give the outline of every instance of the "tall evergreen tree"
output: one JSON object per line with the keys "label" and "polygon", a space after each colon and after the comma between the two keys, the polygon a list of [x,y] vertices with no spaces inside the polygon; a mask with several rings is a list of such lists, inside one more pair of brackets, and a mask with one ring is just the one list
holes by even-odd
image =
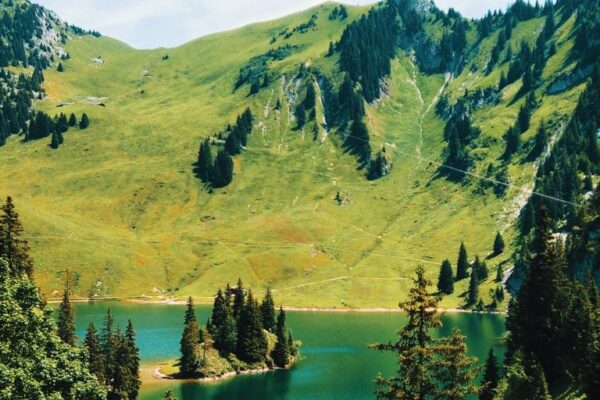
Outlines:
{"label": "tall evergreen tree", "polygon": [[264,361],[267,351],[268,344],[262,325],[262,318],[259,305],[252,295],[252,291],[248,291],[246,302],[240,316],[238,327],[237,354],[238,358],[249,363],[256,363]]}
{"label": "tall evergreen tree", "polygon": [[5,203],[1,208],[2,213],[0,216],[0,257],[7,260],[9,273],[15,277],[24,273],[31,279],[33,278],[33,263],[29,255],[29,247],[27,241],[22,238],[23,229],[14,205],[12,198],[8,196]]}
{"label": "tall evergreen tree", "polygon": [[131,320],[129,320],[125,333],[121,341],[117,357],[118,363],[120,367],[120,375],[123,389],[122,393],[126,394],[126,398],[132,400],[137,399],[141,383],[139,376],[140,359],[139,350],[136,344],[135,333]]}
{"label": "tall evergreen tree", "polygon": [[437,384],[430,371],[435,355],[435,349],[430,333],[431,329],[439,327],[441,323],[437,310],[440,298],[427,290],[431,284],[425,277],[425,269],[420,265],[416,271],[417,276],[414,280],[414,286],[410,289],[407,301],[400,303],[399,307],[407,313],[408,323],[399,331],[397,341],[393,343],[372,345],[372,349],[394,352],[397,356],[398,367],[396,375],[390,378],[376,377],[376,395],[378,399],[425,400],[430,398],[437,392]]}
{"label": "tall evergreen tree", "polygon": [[119,338],[115,326],[115,322],[110,309],[108,309],[104,319],[100,337],[100,342],[103,358],[104,370],[103,374],[104,380],[104,385],[108,390],[110,392],[113,386],[116,375],[116,354],[119,342]]}
{"label": "tall evergreen tree", "polygon": [[200,365],[200,353],[199,355],[200,338],[199,334],[200,328],[195,313],[193,299],[189,296],[187,303],[184,324],[184,328],[180,342],[180,348],[181,356],[179,360],[179,365],[181,373],[187,376],[192,376],[196,373]]}
{"label": "tall evergreen tree", "polygon": [[74,113],[71,113],[69,118],[68,125],[71,127],[75,127],[73,126],[77,125],[77,119]]}
{"label": "tall evergreen tree", "polygon": [[237,322],[239,320],[240,316],[244,308],[245,302],[245,291],[242,280],[238,278],[237,286],[232,290],[234,291],[233,306],[233,315]]}
{"label": "tall evergreen tree", "polygon": [[275,307],[272,295],[270,288],[268,288],[265,296],[261,304],[261,309],[263,328],[269,331],[273,332],[276,325],[275,312]]}
{"label": "tall evergreen tree", "polygon": [[459,249],[458,261],[457,259],[457,267],[456,280],[459,281],[468,277],[469,275],[468,268],[469,270],[469,264],[467,252],[465,245],[462,242]]}
{"label": "tall evergreen tree", "polygon": [[493,255],[497,255],[501,254],[504,250],[505,246],[504,240],[500,232],[497,232],[497,234],[494,241],[493,248]]}
{"label": "tall evergreen tree", "polygon": [[478,393],[478,388],[474,381],[479,372],[480,368],[474,367],[477,361],[477,357],[469,357],[467,353],[467,346],[465,342],[466,337],[461,334],[460,330],[455,329],[451,337],[446,338],[439,340],[436,344],[436,351],[437,359],[433,367],[433,373],[438,383],[438,392],[436,398],[448,400],[463,400],[468,396]]}
{"label": "tall evergreen tree", "polygon": [[213,158],[211,150],[210,143],[209,139],[205,139],[200,145],[197,162],[196,169],[198,177],[204,182],[207,183],[211,181],[211,171],[213,167]]}
{"label": "tall evergreen tree", "polygon": [[276,324],[276,330],[275,330],[277,341],[271,355],[276,366],[284,368],[288,365],[290,356],[290,345],[288,342],[288,333],[286,327],[286,318],[285,311],[281,308],[280,308]]}
{"label": "tall evergreen tree", "polygon": [[77,340],[76,335],[74,312],[70,299],[70,280],[71,280],[69,271],[67,269],[65,280],[65,287],[63,293],[63,297],[58,310],[58,317],[57,321],[58,329],[58,334],[63,342],[72,346],[75,346]]}
{"label": "tall evergreen tree", "polygon": [[488,356],[486,360],[484,376],[483,376],[481,384],[481,391],[479,395],[479,400],[493,400],[496,396],[497,392],[496,392],[499,382],[499,373],[498,368],[497,359],[492,349],[489,350]]}
{"label": "tall evergreen tree", "polygon": [[473,270],[470,276],[469,288],[468,291],[468,296],[467,300],[469,305],[475,305],[479,299],[479,276],[478,271]]}
{"label": "tall evergreen tree", "polygon": [[90,123],[89,118],[86,113],[83,113],[79,123],[79,128],[81,129],[85,129],[88,127]]}
{"label": "tall evergreen tree", "polygon": [[449,294],[453,293],[454,289],[454,278],[450,261],[446,259],[441,264],[437,287],[439,291],[445,294]]}
{"label": "tall evergreen tree", "polygon": [[89,364],[89,371],[96,376],[99,382],[105,382],[105,377],[104,375],[105,371],[104,360],[102,352],[100,340],[99,340],[96,329],[93,323],[91,321],[86,331],[86,335],[84,341],[84,346],[87,351]]}

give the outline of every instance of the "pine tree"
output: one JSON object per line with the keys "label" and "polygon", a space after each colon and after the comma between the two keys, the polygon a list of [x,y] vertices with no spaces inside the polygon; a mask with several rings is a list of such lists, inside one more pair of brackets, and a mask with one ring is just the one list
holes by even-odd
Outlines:
{"label": "pine tree", "polygon": [[273,332],[276,325],[275,312],[275,308],[271,290],[268,288],[265,296],[261,304],[261,308],[262,320],[263,328],[269,331]]}
{"label": "pine tree", "polygon": [[519,150],[521,145],[520,132],[517,127],[510,127],[504,135],[504,139],[506,144],[505,151],[503,156],[505,160],[509,160],[512,156],[514,154]]}
{"label": "pine tree", "polygon": [[331,42],[330,41],[328,50],[327,55],[327,57],[329,57],[333,56],[335,52],[335,48],[333,42]]}
{"label": "pine tree", "polygon": [[104,370],[103,375],[104,379],[104,386],[110,391],[113,386],[116,375],[116,353],[118,348],[119,338],[114,326],[115,322],[110,309],[108,309],[104,319],[100,337],[100,342],[103,359]]}
{"label": "pine tree", "polygon": [[262,318],[259,306],[257,302],[253,297],[250,290],[247,296],[245,305],[241,313],[238,326],[237,355],[240,360],[250,363],[264,362],[267,351],[267,340],[262,325]]}
{"label": "pine tree", "polygon": [[244,308],[245,302],[245,291],[242,280],[238,278],[237,286],[232,290],[234,291],[233,308],[233,315],[237,322],[239,320],[240,316]]}
{"label": "pine tree", "polygon": [[461,243],[457,263],[457,267],[456,280],[459,281],[468,277],[469,275],[468,271],[469,267],[468,257],[466,248],[464,244],[465,243]]}
{"label": "pine tree", "polygon": [[304,109],[309,110],[315,107],[316,95],[315,89],[313,84],[312,81],[309,81],[306,90],[306,92],[304,100]]}
{"label": "pine tree", "polygon": [[479,395],[479,400],[493,400],[496,396],[496,390],[498,386],[499,380],[499,374],[497,362],[497,359],[492,349],[490,349],[486,362],[484,375],[481,382],[481,391]]}
{"label": "pine tree", "polygon": [[203,182],[208,183],[212,180],[211,173],[213,167],[213,158],[211,150],[210,143],[209,139],[205,139],[200,145],[198,156],[197,167],[197,175]]}
{"label": "pine tree", "polygon": [[441,264],[437,287],[439,291],[445,294],[449,294],[453,293],[454,289],[454,278],[452,268],[450,261],[446,259]]}
{"label": "pine tree", "polygon": [[499,264],[497,268],[497,272],[495,281],[498,283],[499,283],[503,282],[504,278],[504,268],[502,264]]}
{"label": "pine tree", "polygon": [[74,113],[71,113],[68,121],[68,125],[71,127],[75,127],[73,126],[77,125],[77,119]]}
{"label": "pine tree", "polygon": [[286,327],[286,316],[284,310],[280,308],[276,324],[276,333],[277,341],[271,355],[276,366],[281,368],[285,368],[289,362],[290,354],[288,339],[288,333]]}
{"label": "pine tree", "polygon": [[58,130],[55,129],[52,133],[51,141],[50,146],[53,149],[58,149],[60,145],[64,141],[62,133]]}
{"label": "pine tree", "polygon": [[500,254],[503,253],[505,246],[504,240],[500,232],[497,232],[497,234],[494,241],[493,248],[493,255],[495,256]]}
{"label": "pine tree", "polygon": [[84,346],[87,351],[90,372],[96,376],[99,382],[105,382],[105,372],[104,359],[101,347],[101,343],[97,335],[96,329],[93,323],[91,321],[87,329],[84,341]]}
{"label": "pine tree", "polygon": [[407,314],[408,322],[398,333],[397,342],[385,344],[377,344],[370,347],[377,350],[394,352],[397,356],[398,367],[396,376],[386,378],[379,376],[376,380],[376,395],[378,399],[425,400],[430,398],[437,392],[437,384],[431,373],[431,368],[435,355],[433,340],[430,335],[431,330],[440,326],[441,322],[437,310],[439,302],[439,296],[429,292],[428,288],[431,284],[425,277],[425,269],[420,265],[416,271],[417,276],[414,280],[414,287],[409,290],[408,300],[398,305]]}
{"label": "pine tree", "polygon": [[215,188],[221,188],[226,186],[232,181],[233,175],[233,161],[231,157],[225,149],[221,149],[218,153],[213,167],[213,178],[212,183]]}
{"label": "pine tree", "polygon": [[136,344],[135,333],[131,320],[129,320],[123,339],[121,342],[120,355],[121,362],[120,365],[122,369],[121,373],[123,378],[125,392],[129,399],[136,399],[138,396],[139,390],[141,386],[141,381],[139,378],[139,373],[140,361],[139,350]]}
{"label": "pine tree", "polygon": [[180,342],[180,347],[181,357],[179,360],[179,365],[181,373],[187,376],[191,376],[195,375],[200,364],[199,347],[200,346],[199,327],[195,313],[193,301],[191,297],[188,298],[184,322],[184,328]]}
{"label": "pine tree", "polygon": [[79,123],[79,128],[82,129],[86,129],[89,125],[89,119],[86,113],[83,113]]}
{"label": "pine tree", "polygon": [[546,130],[546,124],[542,121],[535,137],[534,145],[532,150],[531,157],[535,159],[541,155],[546,148],[548,143],[548,136]]}
{"label": "pine tree", "polygon": [[70,300],[70,274],[68,270],[66,271],[65,286],[63,294],[63,298],[58,311],[57,326],[58,324],[58,334],[63,342],[72,346],[75,346],[77,340],[74,317],[74,312]]}
{"label": "pine tree", "polygon": [[0,215],[0,258],[7,259],[9,273],[13,276],[18,276],[24,273],[31,279],[33,279],[33,263],[29,255],[29,247],[27,241],[22,239],[23,229],[19,219],[19,216],[15,209],[12,198],[8,196],[5,204],[1,207],[2,215]]}
{"label": "pine tree", "polygon": [[222,355],[227,355],[235,352],[236,348],[237,333],[236,330],[236,322],[233,316],[229,297],[223,295],[223,291],[219,290],[215,298],[209,331],[214,339],[214,346]]}
{"label": "pine tree", "polygon": [[433,373],[438,383],[438,392],[436,398],[448,400],[463,400],[469,395],[473,395],[478,393],[478,387],[473,383],[481,368],[474,367],[478,358],[468,356],[465,341],[466,337],[461,334],[460,330],[456,329],[451,337],[439,340],[436,344],[436,361],[433,367]]}
{"label": "pine tree", "polygon": [[64,68],[62,64],[63,63],[59,63],[57,67],[57,72],[64,72]]}
{"label": "pine tree", "polygon": [[526,104],[520,108],[520,110],[518,116],[518,124],[520,132],[523,133],[527,131],[529,129],[531,116],[529,108]]}
{"label": "pine tree", "polygon": [[479,298],[479,277],[477,271],[472,271],[470,278],[468,294],[468,304],[474,306],[477,302]]}

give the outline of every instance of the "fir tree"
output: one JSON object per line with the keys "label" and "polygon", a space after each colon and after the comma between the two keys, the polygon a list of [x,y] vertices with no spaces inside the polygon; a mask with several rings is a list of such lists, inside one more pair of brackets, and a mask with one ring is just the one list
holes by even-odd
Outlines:
{"label": "fir tree", "polygon": [[96,329],[93,323],[91,321],[86,331],[86,335],[84,341],[84,346],[87,351],[90,372],[96,376],[99,382],[105,382],[105,373],[104,358],[102,352],[101,343],[98,337]]}
{"label": "fir tree", "polygon": [[58,149],[60,145],[64,141],[62,133],[58,130],[54,130],[52,133],[51,141],[50,146],[53,149]]}
{"label": "fir tree", "polygon": [[504,252],[505,245],[503,237],[500,232],[499,233],[498,231],[493,244],[493,255],[496,256]]}
{"label": "fir tree", "polygon": [[496,392],[499,382],[499,374],[497,360],[492,348],[490,350],[486,362],[484,375],[481,382],[481,391],[479,395],[479,400],[493,400],[496,396],[497,392]]}
{"label": "fir tree", "polygon": [[63,63],[59,63],[57,67],[57,72],[64,72],[64,68],[62,64]]}
{"label": "fir tree", "polygon": [[476,305],[476,304],[479,299],[479,275],[476,270],[471,272],[468,293],[468,304],[473,306]]}
{"label": "fir tree", "polygon": [[6,259],[9,273],[13,276],[18,276],[24,273],[31,279],[33,278],[33,263],[29,255],[29,247],[27,241],[22,238],[23,229],[14,205],[12,198],[8,196],[4,205],[1,207],[2,215],[0,215],[0,258]]}
{"label": "fir tree", "polygon": [[473,383],[481,368],[474,367],[478,358],[468,356],[465,341],[466,337],[462,335],[460,331],[456,329],[451,337],[439,340],[436,345],[436,351],[437,359],[433,367],[433,373],[438,383],[438,392],[436,398],[451,400],[463,400],[469,395],[473,395],[478,393],[478,387]]}
{"label": "fir tree", "polygon": [[74,113],[71,113],[68,121],[68,125],[71,127],[73,127],[77,125],[77,119]]}
{"label": "fir tree", "polygon": [[260,312],[260,308],[257,302],[253,297],[251,291],[249,291],[243,311],[241,313],[238,327],[237,354],[238,358],[249,363],[256,363],[264,361],[267,351],[267,340],[262,325],[262,317]]}
{"label": "fir tree", "polygon": [[309,80],[306,90],[306,92],[304,100],[304,107],[307,111],[315,107],[316,95],[315,89],[313,83]]}
{"label": "fir tree", "polygon": [[495,281],[498,283],[499,283],[503,282],[504,278],[504,268],[502,264],[499,264],[497,268],[497,272]]}
{"label": "fir tree", "polygon": [[211,181],[211,171],[213,167],[213,159],[209,139],[205,139],[200,145],[198,156],[198,160],[196,166],[196,171],[197,175],[203,182],[208,183]]}
{"label": "fir tree", "polygon": [[77,340],[74,317],[74,313],[70,299],[70,274],[68,270],[66,271],[65,286],[61,303],[58,310],[58,316],[57,320],[58,330],[58,334],[63,342],[72,346],[75,346]]}
{"label": "fir tree", "polygon": [[79,128],[82,129],[86,129],[89,125],[90,124],[89,119],[86,113],[83,113],[79,123]]}
{"label": "fir tree", "polygon": [[456,280],[459,281],[468,277],[469,275],[468,271],[469,267],[468,257],[466,248],[464,244],[465,243],[461,243],[457,263],[457,267]]}
{"label": "fir tree", "polygon": [[546,148],[548,143],[548,136],[546,130],[546,124],[542,121],[538,130],[535,137],[534,144],[531,154],[531,158],[535,159],[541,155]]}
{"label": "fir tree", "polygon": [[510,127],[504,135],[504,139],[506,144],[505,151],[503,156],[505,160],[509,160],[512,156],[514,154],[519,150],[521,145],[520,132],[517,127]]}
{"label": "fir tree", "polygon": [[327,57],[329,57],[333,56],[335,52],[335,48],[333,42],[331,42],[330,41],[328,50],[327,55]]}
{"label": "fir tree", "polygon": [[284,311],[281,307],[277,318],[276,327],[275,334],[276,332],[277,341],[271,355],[276,366],[281,368],[285,368],[289,362],[290,354],[288,339],[288,333],[286,327],[286,316]]}
{"label": "fir tree", "polygon": [[237,322],[239,320],[240,316],[244,308],[245,302],[245,291],[242,280],[238,279],[237,285],[234,289],[233,308],[233,315]]}
{"label": "fir tree", "polygon": [[528,105],[523,105],[520,109],[518,116],[518,124],[520,132],[523,133],[527,131],[529,129],[530,125],[531,113],[529,108]]}
{"label": "fir tree", "polygon": [[141,381],[139,378],[139,371],[140,363],[139,350],[136,344],[135,333],[131,320],[129,320],[124,336],[121,341],[121,344],[117,358],[120,362],[121,371],[121,379],[124,384],[123,387],[128,399],[136,399],[138,396],[139,390],[141,386]]}
{"label": "fir tree", "polygon": [[275,308],[271,290],[268,288],[265,296],[261,304],[261,308],[262,320],[263,328],[269,331],[273,332],[276,325],[275,312]]}
{"label": "fir tree", "polygon": [[184,322],[184,328],[180,342],[180,347],[181,357],[179,360],[179,365],[181,373],[187,376],[195,375],[200,364],[199,347],[200,346],[199,327],[195,313],[193,301],[191,297],[188,298]]}
{"label": "fir tree", "polygon": [[452,268],[450,261],[446,259],[441,264],[437,287],[439,291],[445,294],[449,294],[453,293],[454,289],[454,278]]}
{"label": "fir tree", "polygon": [[397,341],[393,343],[372,345],[371,348],[378,350],[394,352],[397,356],[398,367],[396,376],[388,378],[379,376],[376,380],[376,395],[378,399],[426,400],[432,397],[437,391],[437,383],[430,370],[434,360],[435,352],[433,341],[430,335],[431,330],[440,326],[441,322],[437,310],[440,298],[427,290],[431,283],[425,277],[425,269],[420,265],[416,271],[417,276],[414,280],[414,286],[409,291],[408,300],[399,304],[400,308],[406,312],[408,319],[407,325],[400,329]]}

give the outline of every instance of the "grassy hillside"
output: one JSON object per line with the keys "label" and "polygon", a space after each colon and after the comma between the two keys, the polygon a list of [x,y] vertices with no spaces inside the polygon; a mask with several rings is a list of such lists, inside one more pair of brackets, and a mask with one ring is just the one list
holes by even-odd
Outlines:
{"label": "grassy hillside", "polygon": [[[513,223],[530,190],[535,170],[534,163],[515,163],[510,169],[511,189],[500,199],[490,189],[481,194],[477,177],[462,185],[438,177],[436,172],[442,159],[444,122],[436,115],[435,106],[442,93],[455,99],[467,89],[490,86],[499,80],[500,68],[488,75],[466,71],[456,77],[421,74],[410,56],[399,51],[386,85],[388,94],[366,109],[373,149],[385,146],[394,163],[392,174],[370,183],[356,167],[355,159],[340,149],[340,139],[322,127],[315,142],[312,132],[297,130],[290,111],[298,94],[294,76],[300,64],[319,66],[324,71],[337,71],[336,57],[325,57],[330,41],[338,40],[346,24],[366,12],[369,7],[349,7],[348,21],[327,19],[335,4],[327,4],[288,17],[202,38],[174,49],[136,50],[112,38],[72,37],[65,47],[73,58],[64,62],[65,72],[47,71],[45,85],[48,96],[34,105],[52,115],[60,112],[90,115],[91,125],[86,131],[71,130],[65,134],[65,144],[55,151],[42,141],[21,144],[15,136],[0,151],[0,193],[15,197],[36,260],[36,281],[51,298],[61,287],[65,268],[76,272],[75,292],[81,296],[191,295],[205,302],[223,282],[241,280],[259,291],[271,286],[283,304],[297,306],[358,307],[394,307],[405,293],[416,265],[422,262],[435,280],[442,260],[449,256],[454,265],[461,240],[466,243],[470,257],[489,254],[496,231],[503,231],[508,243],[513,236]],[[235,158],[235,177],[232,185],[209,194],[191,171],[201,139],[224,128],[249,104],[258,120],[246,150]],[[521,102],[511,102],[520,82],[505,87],[501,104],[479,110],[473,120],[491,144],[480,152],[474,173],[479,174],[502,154],[502,133],[514,122]],[[299,46],[292,55],[269,66],[279,77],[255,96],[249,98],[247,85],[233,92],[239,69],[252,57],[287,43]],[[557,95],[544,97],[533,117],[533,133],[541,119],[560,121],[572,111],[582,86]],[[568,67],[571,20],[556,33],[557,50],[543,74],[548,80]],[[542,19],[526,21],[515,28],[511,41],[534,40]],[[309,21],[316,14],[316,28],[284,39],[278,33]],[[502,256],[488,261],[491,279],[479,290],[486,299],[498,263],[508,261]],[[462,281],[454,295],[444,299],[443,306],[460,306],[467,282]],[[472,61],[483,62],[496,40],[492,34]],[[346,200],[341,204],[335,200],[338,193]],[[278,98],[283,109],[273,109]],[[559,121],[553,135],[561,134]]]}

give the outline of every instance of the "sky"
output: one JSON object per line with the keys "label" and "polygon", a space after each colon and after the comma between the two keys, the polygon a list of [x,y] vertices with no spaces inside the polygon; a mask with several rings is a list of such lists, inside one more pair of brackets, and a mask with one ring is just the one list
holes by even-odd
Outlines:
{"label": "sky", "polygon": [[[85,29],[95,30],[105,35],[119,39],[137,48],[173,47],[207,34],[236,28],[251,23],[278,18],[320,4],[324,0],[97,0],[33,0],[57,13],[60,17],[70,23]],[[439,8],[446,9],[451,6],[467,17],[480,17],[489,9],[503,9],[513,0],[434,0]],[[371,4],[375,0],[351,0],[342,2],[350,5]]]}

